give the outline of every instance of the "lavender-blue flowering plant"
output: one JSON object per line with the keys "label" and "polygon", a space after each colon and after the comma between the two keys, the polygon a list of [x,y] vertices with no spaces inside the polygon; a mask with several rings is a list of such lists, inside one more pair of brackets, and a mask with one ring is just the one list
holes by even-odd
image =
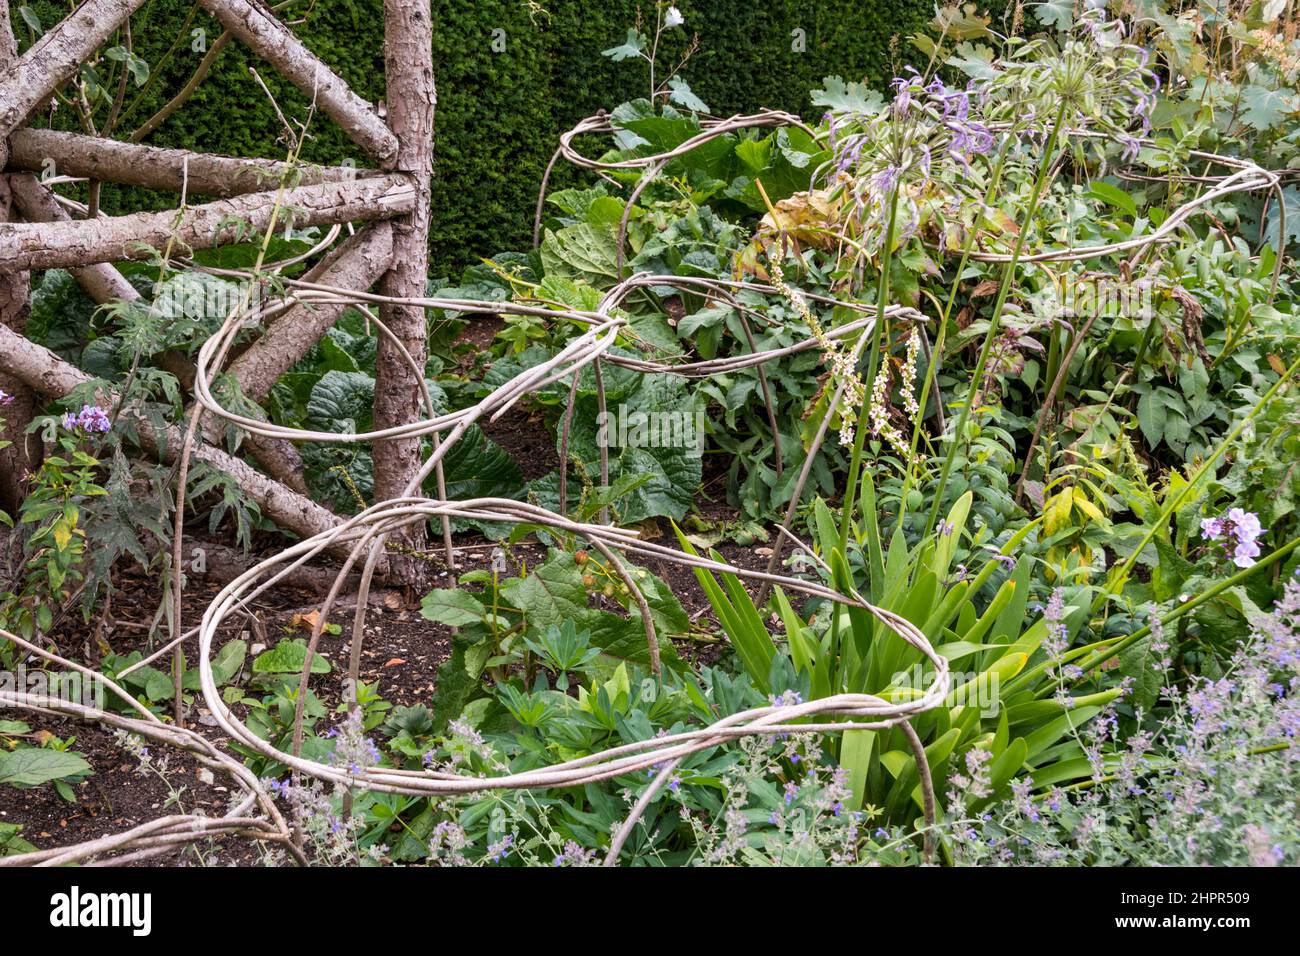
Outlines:
{"label": "lavender-blue flowering plant", "polygon": [[76,413],[68,412],[63,419],[63,428],[71,432],[77,432],[87,435],[105,434],[111,429],[111,422],[107,412],[98,406],[86,404]]}
{"label": "lavender-blue flowering plant", "polygon": [[[1300,580],[1292,578],[1270,614],[1259,620],[1251,638],[1237,651],[1223,676],[1178,683],[1171,673],[1155,713],[1140,715],[1139,728],[1124,739],[1094,733],[1088,747],[1093,768],[1090,780],[1070,787],[1018,791],[1014,799],[972,815],[960,787],[953,787],[948,828],[955,860],[962,864],[1153,865],[1293,865],[1300,860],[1300,683]],[[1095,725],[1110,731],[1118,722],[1108,718]]]}

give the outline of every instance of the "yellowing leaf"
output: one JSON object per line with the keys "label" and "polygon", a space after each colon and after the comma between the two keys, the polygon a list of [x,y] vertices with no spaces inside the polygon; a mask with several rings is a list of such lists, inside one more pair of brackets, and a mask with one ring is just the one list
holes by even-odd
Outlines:
{"label": "yellowing leaf", "polygon": [[1086,515],[1093,520],[1100,523],[1104,523],[1106,519],[1103,513],[1088,498],[1086,494],[1083,490],[1075,487],[1073,496],[1073,502],[1075,506]]}
{"label": "yellowing leaf", "polygon": [[1043,512],[1043,525],[1045,531],[1049,537],[1068,526],[1070,519],[1073,503],[1073,496],[1072,489],[1068,488],[1052,497],[1047,503]]}

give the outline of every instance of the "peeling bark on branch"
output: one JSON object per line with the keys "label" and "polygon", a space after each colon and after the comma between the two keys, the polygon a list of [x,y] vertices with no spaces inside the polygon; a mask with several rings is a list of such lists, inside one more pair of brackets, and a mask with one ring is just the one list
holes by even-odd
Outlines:
{"label": "peeling bark on branch", "polygon": [[[13,174],[8,177],[15,205],[23,218],[29,222],[77,222],[57,201],[51,192],[33,176],[26,174]],[[139,293],[117,269],[108,263],[96,263],[80,268],[73,267],[69,270],[95,302],[100,305],[115,301],[134,301],[140,298]]]}
{"label": "peeling bark on branch", "polygon": [[351,91],[344,80],[323,63],[286,27],[268,11],[245,0],[198,0],[201,6],[308,97],[312,97],[325,114],[335,121],[351,139],[386,168],[390,168],[398,152],[398,140],[385,125],[372,105]]}
{"label": "peeling bark on branch", "polygon": [[[261,474],[243,461],[207,444],[198,444],[192,455],[231,477],[246,495],[259,506],[262,514],[283,529],[308,537],[337,526],[338,517],[306,497]],[[92,381],[91,377],[48,350],[27,340],[8,328],[0,327],[0,372],[19,380],[34,391],[51,399],[65,397],[78,387]],[[136,423],[144,449],[164,463],[173,461],[182,446],[184,430],[172,424],[160,435],[155,434],[152,424],[138,417]],[[100,403],[111,404],[116,401],[116,394],[100,395]],[[347,554],[348,546],[337,546],[337,552]]]}
{"label": "peeling bark on branch", "polygon": [[[26,427],[36,411],[36,396],[21,381],[0,373],[0,389],[6,396],[6,403],[0,406],[0,447],[0,472],[0,509],[16,517],[25,494],[23,477],[40,465],[44,449],[38,437],[26,435]],[[0,273],[0,325],[23,332],[30,310],[30,276],[27,272]],[[0,69],[8,67],[18,53],[9,18],[8,6],[0,9]],[[15,205],[9,177],[0,175],[0,222],[9,221]],[[5,138],[0,134],[0,167],[4,163],[6,147]]]}
{"label": "peeling bark on branch", "polygon": [[[146,259],[165,247],[174,235],[178,254],[234,242],[244,236],[263,232],[271,223],[277,192],[258,193],[162,213],[143,213],[81,221],[0,225],[0,271],[29,270],[83,266],[87,263]],[[406,176],[387,175],[345,183],[323,183],[283,191],[277,222],[301,227],[383,219],[411,212],[418,193]]]}
{"label": "peeling bark on branch", "polygon": [[290,185],[303,186],[329,182],[349,182],[379,173],[347,167],[294,166],[274,160],[233,157],[140,145],[78,134],[48,130],[26,129],[15,131],[10,140],[9,168],[42,173],[51,161],[56,174],[137,186],[157,190],[225,198],[275,189],[287,173]]}
{"label": "peeling bark on branch", "polygon": [[[36,396],[22,381],[10,375],[0,373],[0,390],[7,398],[5,404],[0,404],[0,446],[9,441],[8,447],[0,447],[0,508],[15,517],[25,495],[23,477],[40,466],[43,450],[39,437],[24,433],[36,410]],[[0,328],[20,333],[24,330],[29,312],[30,276],[25,272],[0,274]],[[11,209],[11,197],[7,177],[0,175],[0,222],[8,221]]]}
{"label": "peeling bark on branch", "polygon": [[75,73],[81,65],[137,10],[144,4],[145,0],[87,0],[70,15],[42,36],[0,76],[0,139],[22,124],[32,110]]}
{"label": "peeling bark on branch", "polygon": [[[249,434],[244,443],[248,453],[266,473],[294,491],[304,495],[309,494],[304,480],[302,461],[296,450],[290,443]],[[9,177],[18,209],[29,221],[77,222],[61,207],[47,188],[29,174],[15,174]],[[105,262],[70,270],[93,300],[100,304],[117,300],[135,301],[141,297],[137,291],[115,267]],[[193,389],[194,365],[181,351],[168,351],[155,359],[160,367],[174,375],[186,390]],[[24,277],[27,273],[9,273]]]}
{"label": "peeling bark on branch", "polygon": [[[295,306],[273,322],[253,344],[228,367],[228,373],[236,379],[243,395],[259,403],[267,396],[277,380],[303,359],[337,321],[347,306],[331,303]],[[392,227],[384,221],[346,240],[312,280],[330,286],[361,291],[369,289],[388,269],[393,257]]]}
{"label": "peeling bark on branch", "polygon": [[[432,63],[432,28],[429,0],[385,0],[385,65],[390,126],[400,142],[395,168],[409,174],[418,196],[408,216],[393,222],[393,261],[391,270],[382,278],[380,292],[395,298],[423,296],[428,272],[428,234],[430,219],[430,191],[436,95]],[[382,338],[377,351],[374,426],[380,430],[419,419],[421,382],[392,344]],[[420,440],[376,441],[373,451],[376,502],[404,496],[420,468]],[[388,302],[380,307],[383,320],[423,370],[427,354],[426,319],[424,309]],[[423,568],[407,560],[393,567],[396,574],[417,583]],[[425,543],[424,528],[415,526],[405,533],[404,545],[420,549]]]}

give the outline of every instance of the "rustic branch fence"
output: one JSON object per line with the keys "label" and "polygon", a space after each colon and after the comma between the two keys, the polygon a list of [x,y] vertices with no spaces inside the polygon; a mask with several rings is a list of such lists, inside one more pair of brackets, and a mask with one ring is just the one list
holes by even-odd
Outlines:
{"label": "rustic branch fence", "polygon": [[[387,122],[255,0],[198,0],[228,32],[281,72],[370,156],[376,169],[322,168],[157,148],[21,126],[145,1],[88,0],[19,57],[5,16],[0,28],[0,361],[0,386],[26,400],[8,409],[21,454],[0,458],[0,470],[28,466],[39,453],[26,443],[24,415],[89,383],[92,377],[22,336],[29,271],[68,267],[98,303],[138,297],[111,262],[151,257],[164,248],[187,253],[235,240],[237,220],[263,232],[283,223],[332,227],[316,251],[329,253],[300,280],[277,276],[281,297],[233,309],[198,354],[189,420],[158,434],[142,419],[137,423],[147,452],[179,466],[178,513],[190,460],[199,459],[229,475],[266,516],[303,540],[235,576],[214,599],[197,627],[182,627],[178,593],[171,639],[130,670],[148,665],[198,635],[201,692],[221,731],[244,746],[288,765],[293,772],[343,787],[436,798],[496,789],[568,787],[659,768],[608,848],[611,866],[649,803],[687,756],[747,736],[902,727],[921,770],[927,854],[933,849],[936,809],[925,753],[908,720],[943,703],[949,691],[948,664],[913,624],[852,594],[775,572],[782,538],[766,572],[744,570],[645,541],[633,531],[569,519],[563,490],[558,512],[507,499],[447,500],[441,462],[472,424],[503,415],[526,395],[592,368],[604,409],[603,366],[701,377],[748,368],[818,346],[812,338],[779,350],[758,351],[745,318],[748,353],[708,361],[663,363],[609,352],[626,323],[616,310],[637,288],[670,286],[734,305],[744,318],[739,291],[778,292],[763,283],[638,274],[621,279],[591,312],[517,303],[436,298],[425,295],[435,97],[428,0],[384,0]],[[453,568],[452,519],[539,524],[586,540],[620,576],[639,605],[653,671],[659,673],[659,640],[644,598],[619,555],[633,555],[724,573],[866,609],[931,661],[937,678],[921,698],[897,704],[863,693],[758,708],[685,732],[518,774],[487,778],[379,767],[356,772],[301,757],[304,692],[323,628],[345,588],[358,588],[346,687],[357,687],[369,591],[379,573],[389,581],[420,583],[423,564],[410,558],[434,520],[442,526],[444,558]],[[75,846],[0,858],[0,866],[133,861],[170,852],[180,844],[225,834],[280,844],[299,862],[307,862],[297,838],[260,779],[179,720],[166,724],[109,678],[15,635],[0,633],[27,653],[101,684],[138,717],[5,691],[0,705],[101,723],[186,752],[234,781],[242,795],[221,818],[173,815]],[[292,752],[283,753],[248,729],[224,702],[212,675],[212,641],[229,617],[324,554],[341,559],[311,636],[302,673]],[[363,434],[337,434],[282,427],[222,407],[211,386],[222,371],[256,402],[318,342],[348,307],[364,309],[379,335],[374,430]],[[428,309],[540,317],[585,327],[558,355],[503,384],[473,407],[438,414],[424,384]],[[338,517],[308,497],[294,442],[370,443],[374,450],[377,504],[348,519]],[[536,236],[551,170],[561,158],[590,170],[641,169],[632,199],[676,156],[729,131],[803,123],[797,116],[765,110],[752,116],[705,120],[701,134],[671,152],[610,164],[586,158],[572,144],[577,136],[613,132],[603,114],[583,121],[562,137],[538,195]],[[61,175],[179,192],[183,204],[170,212],[76,218],[35,174],[51,162]],[[1060,261],[1149,248],[1179,227],[1207,200],[1235,191],[1278,187],[1277,176],[1248,162],[1205,154],[1202,158],[1232,169],[1150,234],[1121,244],[1043,251],[1021,261]],[[863,314],[828,334],[853,340],[856,358],[876,323],[876,308],[822,298]],[[788,532],[815,456],[829,429],[835,396],[807,453],[782,530]],[[265,474],[210,443],[225,427],[238,428]],[[287,263],[256,270],[207,270],[259,285]],[[890,305],[881,314],[892,323],[925,321],[914,309]],[[229,362],[236,335],[260,327],[260,338]],[[177,515],[172,573],[179,582],[182,529]],[[764,375],[761,392],[775,434],[775,405]],[[561,443],[568,447],[573,402],[561,425]],[[609,483],[608,449],[601,448],[601,481]],[[361,222],[370,224],[333,246],[335,239]],[[619,228],[620,274],[627,218]],[[439,497],[420,494],[432,476]],[[428,437],[432,453],[421,459],[421,439]]]}

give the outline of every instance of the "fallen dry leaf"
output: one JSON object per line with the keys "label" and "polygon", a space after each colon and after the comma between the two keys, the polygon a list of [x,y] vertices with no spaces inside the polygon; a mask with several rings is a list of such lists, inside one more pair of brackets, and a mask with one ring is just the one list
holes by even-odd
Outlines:
{"label": "fallen dry leaf", "polygon": [[320,621],[320,615],[319,611],[312,611],[306,614],[294,614],[291,619],[290,626],[293,628],[301,628],[305,630],[312,631],[316,628]]}

